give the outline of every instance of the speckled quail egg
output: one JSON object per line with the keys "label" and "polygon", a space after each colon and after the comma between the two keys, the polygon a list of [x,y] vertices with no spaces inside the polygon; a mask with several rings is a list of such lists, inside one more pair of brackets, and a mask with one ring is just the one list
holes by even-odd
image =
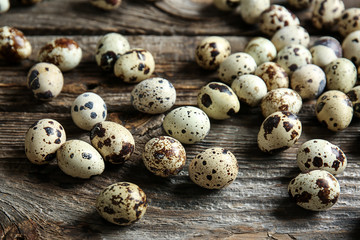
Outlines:
{"label": "speckled quail egg", "polygon": [[278,30],[273,36],[271,40],[275,47],[276,47],[277,51],[279,51],[283,48],[288,45],[295,44],[303,45],[304,47],[308,47],[310,41],[310,37],[308,31],[304,28],[300,26],[286,26]]}
{"label": "speckled quail egg", "polygon": [[360,30],[360,8],[349,8],[342,12],[340,19],[339,17],[338,30],[342,36],[346,36],[352,32],[355,31]]}
{"label": "speckled quail egg", "polygon": [[90,3],[94,6],[101,9],[106,10],[112,10],[116,9],[121,5],[122,1],[123,0],[90,0]]}
{"label": "speckled quail egg", "polygon": [[345,38],[342,44],[343,51],[344,57],[352,61],[356,66],[360,66],[360,30],[350,33],[346,38]]}
{"label": "speckled quail egg", "polygon": [[69,71],[75,68],[80,63],[82,56],[82,51],[80,47],[77,42],[71,39],[67,38],[59,38],[49,42],[43,46],[40,50],[38,54],[38,60],[41,62],[46,62],[54,64],[59,67],[62,72]]}
{"label": "speckled quail egg", "polygon": [[0,0],[0,13],[4,13],[8,11],[10,7],[10,3],[9,0]]}
{"label": "speckled quail egg", "polygon": [[163,123],[163,127],[167,134],[173,137],[178,140],[182,143],[187,144],[192,144],[198,142],[202,140],[206,137],[210,130],[210,121],[208,117],[205,112],[198,108],[190,106],[183,106],[175,109],[168,113],[164,119]]}
{"label": "speckled quail egg", "polygon": [[43,0],[20,0],[21,4],[26,5],[32,5],[40,2]]}
{"label": "speckled quail egg", "polygon": [[60,147],[66,140],[66,134],[64,129],[60,123],[52,119],[43,119],[36,122],[30,127],[26,133],[25,140],[25,152],[27,157],[32,163],[40,165],[49,163],[56,156],[56,152]]}
{"label": "speckled quail egg", "polygon": [[336,90],[332,90],[324,93],[318,98],[315,109],[316,113],[317,119],[331,131],[339,131],[345,129],[350,123],[352,119],[353,115],[353,108],[352,103],[349,98],[345,93]]}
{"label": "speckled quail egg", "polygon": [[211,189],[220,189],[225,187],[231,184],[236,179],[238,172],[238,166],[237,161],[235,157],[229,150],[223,148],[217,147],[209,148],[195,156],[195,157],[191,162],[189,166],[189,176],[192,181],[196,184],[204,188]]}
{"label": "speckled quail egg", "polygon": [[121,164],[130,158],[135,149],[135,142],[133,137],[129,130],[117,123],[108,121],[103,121],[105,122],[98,123],[94,126],[90,133],[90,137],[91,143],[101,154],[105,161],[115,164]]}
{"label": "speckled quail egg", "polygon": [[302,144],[298,150],[297,155],[297,163],[299,167],[302,172],[307,172],[311,170],[325,170],[329,172],[334,175],[342,173],[345,169],[347,165],[347,159],[343,151],[337,146],[325,140],[319,139],[314,139],[306,142]]}
{"label": "speckled quail egg", "polygon": [[141,112],[152,114],[156,114],[163,113],[167,111],[172,108],[175,103],[176,99],[176,91],[173,85],[167,80],[163,78],[150,78],[152,79],[147,79],[141,82],[134,87],[131,93],[131,103],[135,109]]}
{"label": "speckled quail egg", "polygon": [[51,100],[59,95],[63,87],[64,81],[62,73],[58,67],[50,63],[38,63],[31,68],[28,73],[27,78],[27,85],[32,91],[36,99],[47,101]]}
{"label": "speckled quail egg", "polygon": [[103,159],[97,150],[92,146],[86,142],[79,140],[69,140],[62,145],[57,151],[56,156],[58,165],[63,172],[73,177],[81,178],[86,179],[92,177],[90,176],[99,175],[104,171],[105,165]]}
{"label": "speckled quail egg", "polygon": [[116,33],[108,33],[99,39],[97,43],[96,52],[95,58],[98,66],[101,67],[102,70],[107,71],[113,71],[114,65],[119,56],[130,50],[130,45],[126,38],[120,34]]}
{"label": "speckled quail egg", "polygon": [[146,143],[142,157],[144,163],[147,169],[151,172],[158,176],[167,177],[178,174],[182,170],[185,165],[186,161],[186,152],[184,148],[181,143],[177,140],[171,137],[165,136],[162,136],[153,138]]}
{"label": "speckled quail egg", "polygon": [[313,63],[312,62],[312,56],[309,50],[305,47],[301,45],[295,44],[290,45],[286,46],[278,53],[277,62],[281,67],[283,67],[287,74],[291,75],[295,70],[304,65]]}
{"label": "speckled quail egg", "polygon": [[354,64],[349,60],[345,58],[338,58],[326,66],[325,71],[327,82],[327,89],[332,90],[338,90],[346,93],[346,92],[350,91],[350,89],[354,87],[357,79],[357,70]]}
{"label": "speckled quail egg", "polygon": [[267,87],[265,83],[261,78],[254,75],[247,74],[239,77],[234,80],[231,86],[232,89],[238,97],[240,101],[244,102],[249,105],[249,106],[254,107],[259,105],[263,97],[266,95],[267,91]]}
{"label": "speckled quail egg", "polygon": [[288,88],[289,86],[289,78],[287,74],[283,68],[279,65],[273,62],[265,62],[256,68],[255,73],[258,77],[262,78],[265,83],[267,87],[268,91],[279,88]]}
{"label": "speckled quail egg", "polygon": [[231,11],[237,8],[240,4],[241,0],[213,0],[213,4],[216,5],[214,6],[220,10],[225,11]]}
{"label": "speckled quail egg", "polygon": [[17,29],[12,27],[5,26],[0,28],[0,58],[10,62],[18,62],[23,59],[25,59],[29,57],[32,51],[32,48],[30,43],[21,31]]}
{"label": "speckled quail egg", "polygon": [[275,112],[267,117],[263,122],[260,128],[257,139],[258,146],[260,150],[267,153],[274,154],[281,151],[293,146],[301,136],[302,129],[302,125],[300,121],[296,115],[290,112]]}
{"label": "speckled quail egg", "polygon": [[317,66],[312,64],[308,64],[301,67],[296,70],[293,74],[291,78],[291,88],[296,91],[300,95],[302,99],[313,99],[319,96],[324,91],[326,84],[326,77],[324,72],[321,68]]}
{"label": "speckled quail egg", "polygon": [[141,219],[145,213],[147,208],[148,202],[145,194],[141,188],[136,185],[132,183],[126,182],[119,182],[109,186],[102,190],[96,200],[96,208],[99,214],[105,219],[110,222],[114,224],[121,225],[129,225]]}
{"label": "speckled quail egg", "polygon": [[218,70],[218,76],[222,82],[229,84],[239,76],[246,74],[250,74],[254,73],[255,69],[256,69],[257,65],[255,61],[252,56],[246,53],[240,52],[232,54],[221,63]]}
{"label": "speckled quail egg", "polygon": [[353,88],[348,92],[347,91],[347,95],[351,101],[353,105],[353,113],[356,117],[360,118],[360,86],[357,86]]}
{"label": "speckled quail egg", "polygon": [[288,188],[289,196],[295,201],[297,205],[308,210],[317,211],[321,211],[326,210],[333,206],[337,201],[339,197],[340,193],[340,186],[336,178],[330,173],[324,170],[314,170],[307,173],[301,173],[296,177],[290,181]]}
{"label": "speckled quail egg", "polygon": [[240,13],[244,21],[249,24],[255,24],[259,22],[261,13],[270,7],[270,0],[241,0],[241,4]]}
{"label": "speckled quail egg", "polygon": [[78,96],[74,101],[71,108],[71,116],[75,124],[80,128],[87,131],[91,130],[96,123],[102,122],[106,120],[107,112],[107,107],[103,99],[98,95],[89,91]]}
{"label": "speckled quail egg", "polygon": [[299,9],[304,9],[310,7],[310,6],[313,1],[314,0],[287,0],[288,4],[292,7]]}
{"label": "speckled quail egg", "polygon": [[319,29],[323,29],[325,28],[330,29],[337,24],[338,21],[341,15],[345,8],[344,4],[342,0],[315,0],[313,6],[312,13],[312,17],[311,19],[314,26]]}
{"label": "speckled quail egg", "polygon": [[220,63],[224,61],[231,53],[231,47],[229,42],[225,38],[216,36],[210,36],[212,37],[207,37],[202,40],[197,46],[195,52],[195,59],[198,65],[204,69],[211,70],[217,69],[219,67]]}
{"label": "speckled quail egg", "polygon": [[324,46],[331,48],[335,53],[338,58],[341,58],[342,56],[342,47],[339,41],[336,39],[332,37],[328,36],[322,36],[314,42],[313,46],[323,45]]}
{"label": "speckled quail egg", "polygon": [[298,18],[291,12],[286,8],[282,6],[274,4],[268,8],[264,11],[262,13],[260,16],[259,26],[261,31],[262,32],[270,36],[271,36],[277,31],[283,27],[290,26],[296,26],[300,25],[300,22]]}
{"label": "speckled quail egg", "polygon": [[221,120],[229,118],[240,110],[240,104],[238,99],[236,95],[230,87],[223,83],[217,82],[210,82],[210,83],[201,88],[197,98],[197,103],[200,109],[202,109],[209,117],[214,119]]}
{"label": "speckled quail egg", "polygon": [[293,113],[296,114],[301,110],[302,104],[302,99],[300,95],[295,91],[291,89],[283,88],[279,88],[270,91],[262,98],[261,105],[260,104],[262,113],[265,118],[271,114],[275,112],[282,111],[288,111]]}
{"label": "speckled quail egg", "polygon": [[245,49],[245,52],[252,56],[255,61],[257,65],[259,65],[265,62],[269,62],[273,60],[276,57],[277,51],[275,47],[271,41],[265,38],[261,37],[256,37],[251,40],[247,45]]}
{"label": "speckled quail egg", "polygon": [[128,51],[121,55],[115,63],[114,68],[114,72],[115,76],[121,79],[125,82],[130,83],[136,83],[146,79],[150,77],[154,71],[155,67],[155,62],[153,57],[151,53],[145,49],[141,49],[137,48],[138,49],[132,49]]}
{"label": "speckled quail egg", "polygon": [[338,58],[335,53],[332,49],[323,45],[318,45],[310,48],[310,51],[312,56],[312,60],[314,64],[322,68],[326,67],[330,63]]}

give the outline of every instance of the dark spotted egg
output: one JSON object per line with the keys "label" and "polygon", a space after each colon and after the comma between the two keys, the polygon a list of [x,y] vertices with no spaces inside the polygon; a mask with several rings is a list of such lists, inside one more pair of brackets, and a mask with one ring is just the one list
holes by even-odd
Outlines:
{"label": "dark spotted egg", "polygon": [[30,127],[26,133],[25,140],[25,152],[27,157],[32,163],[40,165],[49,163],[56,156],[56,152],[66,140],[66,134],[64,129],[60,123],[55,120],[51,119],[43,119],[36,122]]}
{"label": "dark spotted egg", "polygon": [[56,154],[58,165],[63,172],[73,177],[81,178],[86,179],[92,177],[90,176],[99,175],[104,171],[105,165],[103,159],[98,151],[94,147],[87,143],[83,141],[79,140],[71,140],[66,142],[58,149]]}
{"label": "dark spotted egg", "polygon": [[347,95],[351,101],[353,105],[353,113],[355,117],[360,118],[360,86],[357,86],[353,88],[348,92],[347,91]]}
{"label": "dark spotted egg", "polygon": [[84,130],[91,130],[96,123],[102,122],[106,120],[107,112],[107,107],[103,99],[98,95],[94,93],[90,92],[85,92],[77,97],[74,101],[71,108],[71,116],[75,124],[80,128]]}
{"label": "dark spotted egg", "polygon": [[302,45],[296,44],[292,44],[286,46],[279,51],[277,58],[277,63],[285,70],[288,75],[290,75],[299,68],[304,65],[313,63],[312,62],[312,56],[310,52],[307,48]]}
{"label": "dark spotted egg", "polygon": [[171,109],[175,103],[176,99],[176,91],[174,87],[171,82],[163,78],[150,78],[152,79],[147,79],[139,83],[135,86],[131,92],[131,103],[135,109],[141,112],[152,114],[156,114],[163,113]]}
{"label": "dark spotted egg", "polygon": [[133,137],[129,130],[117,123],[108,121],[104,121],[106,122],[97,123],[93,128],[90,133],[90,137],[91,143],[101,154],[105,161],[115,164],[121,164],[130,158],[135,149],[135,142]]}
{"label": "dark spotted egg", "polygon": [[334,175],[342,173],[345,169],[347,165],[347,159],[343,151],[337,146],[325,140],[319,139],[314,139],[306,142],[302,144],[298,150],[297,155],[297,163],[299,167],[302,172],[307,172],[311,170],[325,170],[329,172]]}
{"label": "dark spotted egg", "polygon": [[345,58],[338,58],[330,63],[326,66],[324,72],[325,70],[327,84],[326,86],[328,90],[337,90],[341,91],[345,93],[349,91],[355,86],[357,79],[357,70],[355,65],[349,60]]}
{"label": "dark spotted egg", "polygon": [[150,77],[154,71],[155,67],[155,62],[153,57],[151,53],[144,49],[136,48],[138,49],[132,49],[128,51],[121,55],[115,63],[114,68],[114,72],[115,76],[127,83],[136,83],[146,79]]}
{"label": "dark spotted egg", "polygon": [[360,66],[360,30],[356,30],[358,31],[355,31],[346,36],[342,43],[342,46],[344,57],[348,59],[353,62],[356,66]]}
{"label": "dark spotted egg", "polygon": [[217,82],[211,82],[203,87],[202,87],[198,95],[197,100],[198,105],[209,117],[214,119],[221,120],[229,118],[240,110],[240,104],[237,96],[230,87],[223,83]]}
{"label": "dark spotted egg", "polygon": [[148,205],[146,195],[143,190],[136,185],[132,183],[128,182],[118,182],[107,187],[101,191],[96,200],[96,208],[99,214],[105,219],[111,223],[124,226],[129,225],[141,219],[145,213]]}
{"label": "dark spotted egg", "polygon": [[51,100],[59,95],[63,87],[64,82],[63,75],[59,68],[53,64],[49,63],[38,63],[31,68],[28,73],[27,78],[27,85],[32,91],[35,97],[40,100],[47,101]]}
{"label": "dark spotted egg", "polygon": [[100,9],[107,10],[107,11],[116,9],[121,5],[122,1],[123,0],[90,0],[90,3],[94,6]]}
{"label": "dark spotted egg", "polygon": [[279,65],[277,63],[271,62],[265,62],[256,68],[255,73],[255,75],[261,78],[265,82],[268,91],[279,88],[288,88],[289,86],[289,78],[287,74],[283,68]]}
{"label": "dark spotted egg", "polygon": [[343,11],[341,17],[339,18],[338,29],[342,36],[346,36],[352,32],[359,30],[360,30],[360,8],[356,7],[358,8],[350,8]]}
{"label": "dark spotted egg", "polygon": [[288,188],[289,196],[295,201],[297,205],[306,209],[314,211],[323,211],[328,209],[334,205],[337,201],[340,195],[340,187],[339,183],[335,177],[330,173],[324,170],[315,170],[305,173],[301,173],[296,177],[290,181]]}
{"label": "dark spotted egg", "polygon": [[45,44],[40,50],[38,54],[38,58],[39,62],[46,62],[51,63],[59,67],[62,72],[69,71],[75,68],[80,62],[82,58],[82,51],[80,47],[77,42],[71,39],[67,38],[57,38]]}
{"label": "dark spotted egg", "polygon": [[95,57],[97,64],[102,70],[107,71],[113,71],[114,65],[119,56],[123,54],[127,51],[130,50],[130,45],[126,38],[120,34],[116,33],[108,33],[99,39],[97,44]]}
{"label": "dark spotted egg", "polygon": [[14,62],[18,62],[29,57],[32,51],[32,48],[30,43],[21,31],[17,29],[12,27],[5,26],[0,28],[0,58],[7,60],[5,61]]}
{"label": "dark spotted egg", "polygon": [[186,106],[182,107],[179,107],[175,109],[168,113],[164,119],[163,123],[163,127],[167,134],[185,144],[193,144],[202,140],[206,137],[210,130],[210,121],[208,117],[205,112],[198,108],[190,106]]}
{"label": "dark spotted egg", "polygon": [[144,163],[147,169],[151,172],[158,176],[167,177],[178,174],[182,170],[185,165],[186,161],[186,152],[184,148],[181,143],[177,140],[171,137],[165,136],[159,136],[151,139],[146,143],[142,157]]}
{"label": "dark spotted egg", "polygon": [[224,61],[231,53],[231,47],[229,42],[225,38],[216,36],[212,36],[203,39],[197,46],[195,52],[195,59],[198,65],[204,69],[213,70],[218,68],[220,63]]}
{"label": "dark spotted egg", "polygon": [[4,13],[8,11],[10,7],[10,1],[8,0],[0,0],[0,13]]}
{"label": "dark spotted egg", "polygon": [[229,150],[218,147],[210,148],[198,154],[191,162],[189,166],[189,175],[191,180],[196,184],[204,188],[211,189],[220,189],[225,187],[231,184],[236,179],[238,172],[238,166],[237,161],[235,157]]}
{"label": "dark spotted egg", "polygon": [[259,131],[257,140],[260,150],[272,154],[284,150],[294,145],[300,137],[302,132],[302,125],[300,121],[296,115],[290,112],[275,112],[267,117],[262,124]]}
{"label": "dark spotted egg", "polygon": [[331,29],[335,26],[337,25],[338,21],[341,16],[342,12],[345,10],[345,6],[343,0],[317,0],[313,2],[312,11],[312,15],[311,19],[314,26],[319,29]]}

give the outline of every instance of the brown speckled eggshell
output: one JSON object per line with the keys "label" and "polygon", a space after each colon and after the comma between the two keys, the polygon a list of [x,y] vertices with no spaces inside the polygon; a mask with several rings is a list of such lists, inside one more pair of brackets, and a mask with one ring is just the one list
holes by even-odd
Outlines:
{"label": "brown speckled eggshell", "polygon": [[350,99],[353,105],[353,109],[354,111],[353,113],[355,117],[360,118],[360,86],[357,86],[353,88],[347,93],[347,95]]}
{"label": "brown speckled eggshell", "polygon": [[289,78],[285,70],[279,65],[273,62],[265,62],[256,68],[255,75],[263,79],[267,87],[268,91],[279,88],[288,88],[289,86]]}
{"label": "brown speckled eggshell", "polygon": [[0,58],[10,62],[18,62],[29,57],[32,51],[32,48],[30,43],[21,31],[17,29],[12,27],[5,26],[0,28]]}
{"label": "brown speckled eggshell", "polygon": [[186,162],[186,153],[184,148],[181,143],[177,140],[171,137],[165,136],[161,136],[154,138],[150,139],[145,145],[144,151],[142,155],[143,161],[147,169],[151,172],[158,176],[165,177],[178,174],[183,168]]}
{"label": "brown speckled eggshell", "polygon": [[330,29],[336,25],[342,13],[345,8],[345,6],[342,0],[316,0],[313,5],[312,12],[312,22],[315,27],[319,29]]}
{"label": "brown speckled eggshell", "polygon": [[330,173],[326,171],[322,170],[314,170],[307,173],[301,173],[296,177],[290,181],[288,188],[289,196],[295,201],[297,205],[306,209],[314,211],[323,211],[328,209],[334,205],[337,201],[339,197],[340,193],[340,186],[336,178]]}
{"label": "brown speckled eggshell", "polygon": [[342,12],[338,25],[338,29],[341,35],[345,37],[346,36],[352,32],[355,31],[360,30],[360,8],[349,8]]}
{"label": "brown speckled eggshell", "polygon": [[96,208],[98,212],[103,218],[112,223],[123,226],[129,225],[141,219],[145,213],[148,205],[147,198],[143,190],[136,185],[132,183],[126,182],[118,182],[107,187],[99,194],[96,200]]}
{"label": "brown speckled eggshell", "polygon": [[189,175],[191,180],[198,185],[204,188],[211,189],[220,189],[225,187],[232,183],[236,179],[238,172],[238,166],[237,161],[234,155],[228,150],[223,148],[216,147],[214,148],[210,148],[198,154],[191,162],[189,166]]}
{"label": "brown speckled eggshell", "polygon": [[90,133],[90,137],[91,143],[100,153],[105,160],[114,164],[121,164],[128,160],[134,151],[135,147],[135,142],[133,137],[131,133],[126,128],[121,125],[117,123],[108,121],[103,121],[105,122],[98,123],[94,126]]}
{"label": "brown speckled eggshell", "polygon": [[307,48],[302,45],[294,44],[293,44],[285,46],[282,50],[279,51],[277,58],[277,62],[286,72],[289,76],[300,67],[307,64],[311,64],[312,62],[312,56],[310,52]]}

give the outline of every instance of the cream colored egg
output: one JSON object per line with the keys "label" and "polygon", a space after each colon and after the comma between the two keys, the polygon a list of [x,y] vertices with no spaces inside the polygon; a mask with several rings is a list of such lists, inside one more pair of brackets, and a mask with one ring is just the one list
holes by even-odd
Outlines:
{"label": "cream colored egg", "polygon": [[357,70],[355,65],[349,60],[345,58],[338,58],[326,66],[324,71],[325,71],[327,83],[327,89],[330,90],[338,90],[346,93],[347,92],[351,90],[355,85],[357,78]]}
{"label": "cream colored egg", "polygon": [[345,37],[352,32],[359,30],[360,30],[360,8],[348,8],[343,11],[340,18],[339,17],[338,30],[341,35]]}
{"label": "cream colored egg", "polygon": [[324,68],[333,61],[337,59],[337,57],[335,53],[331,48],[321,45],[318,45],[311,47],[310,50],[312,57],[313,63],[318,66],[322,68]]}
{"label": "cream colored egg", "polygon": [[252,56],[254,59],[257,65],[259,65],[265,62],[269,62],[276,58],[276,54],[277,56],[277,51],[275,47],[271,41],[265,38],[261,37],[257,37],[250,40],[245,49],[245,52]]}
{"label": "cream colored egg", "polygon": [[266,10],[266,9],[270,7],[270,0],[241,0],[241,4],[240,13],[244,21],[249,24],[255,24],[259,22],[262,12]]}
{"label": "cream colored egg", "polygon": [[18,62],[29,57],[31,55],[32,49],[30,42],[28,40],[21,31],[17,29],[12,27],[5,26],[0,28],[0,58],[5,60],[9,62]]}
{"label": "cream colored egg", "polygon": [[312,12],[312,17],[311,19],[314,26],[319,29],[330,29],[336,25],[341,15],[345,8],[344,3],[342,0],[316,0],[313,5]]}
{"label": "cream colored egg", "polygon": [[278,54],[277,61],[277,63],[288,73],[286,74],[290,75],[301,66],[312,63],[312,56],[310,52],[307,48],[302,45],[294,44],[285,46]]}
{"label": "cream colored egg", "polygon": [[360,66],[360,30],[356,30],[358,31],[355,31],[346,36],[342,43],[343,52],[344,58],[346,58],[352,61],[356,66]]}
{"label": "cream colored egg", "polygon": [[254,75],[247,74],[239,77],[234,80],[231,86],[232,89],[238,97],[240,101],[244,102],[249,105],[249,106],[254,107],[259,105],[263,97],[266,95],[267,91],[267,87],[264,81],[260,78]]}
{"label": "cream colored egg", "polygon": [[294,25],[292,26],[286,26],[282,28],[275,32],[275,33],[271,39],[272,42],[278,51],[279,51],[283,48],[288,45],[295,44],[302,45],[307,48],[310,42],[310,37],[308,31],[304,28],[300,26]]}
{"label": "cream colored egg", "polygon": [[8,0],[0,0],[0,13],[4,13],[8,11],[10,7],[10,1]]}
{"label": "cream colored egg", "polygon": [[289,78],[285,70],[279,65],[273,62],[265,62],[256,68],[255,75],[256,75],[262,79],[265,83],[267,87],[268,91],[270,91],[279,88],[288,88],[289,86]]}

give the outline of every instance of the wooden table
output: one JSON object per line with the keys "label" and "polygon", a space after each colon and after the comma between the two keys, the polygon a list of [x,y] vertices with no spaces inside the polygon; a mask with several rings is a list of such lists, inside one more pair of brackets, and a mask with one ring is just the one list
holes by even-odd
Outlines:
{"label": "wooden table", "polygon": [[[177,91],[176,106],[196,105],[196,96],[200,87],[211,81],[218,81],[216,73],[201,70],[194,61],[194,50],[197,42],[206,35],[224,35],[231,43],[233,52],[242,51],[250,37],[260,35],[258,28],[244,24],[239,15],[220,12],[211,5],[211,0],[165,0],[154,3],[144,1],[124,0],[120,9],[110,12],[103,12],[90,5],[87,0],[45,0],[35,6],[25,7],[15,4],[9,12],[0,16],[0,25],[9,25],[19,28],[28,36],[34,51],[30,58],[17,65],[10,65],[0,61],[0,239],[71,239],[208,239],[212,238],[245,239],[360,239],[360,166],[358,162],[360,133],[360,119],[353,119],[350,127],[341,132],[332,133],[319,124],[314,113],[314,101],[305,102],[299,116],[303,126],[303,134],[295,146],[277,155],[272,156],[261,153],[256,144],[257,133],[263,120],[259,108],[250,108],[242,104],[240,112],[230,119],[222,121],[211,121],[211,131],[203,142],[186,146],[188,160],[185,168],[179,175],[165,179],[156,177],[146,170],[141,159],[141,153],[145,144],[150,138],[164,134],[162,127],[163,114],[154,116],[138,113],[132,107],[130,101],[130,91],[135,86],[122,83],[111,75],[100,71],[94,60],[95,45],[100,36],[108,32],[115,31],[126,35],[131,45],[147,49],[153,53],[156,61],[156,69],[154,75],[168,79],[173,83]],[[123,124],[135,135],[136,150],[131,159],[121,166],[107,164],[104,173],[89,180],[75,179],[64,174],[54,162],[46,166],[32,165],[26,158],[24,151],[24,135],[31,123],[43,118],[57,119],[65,128],[69,139],[81,139],[89,142],[88,133],[79,129],[73,124],[70,114],[70,107],[76,96],[86,91],[92,91],[102,96],[109,107],[109,120]],[[341,185],[341,195],[337,204],[328,212],[309,212],[295,205],[288,197],[287,186],[290,180],[300,172],[296,164],[296,150],[302,143],[313,138],[322,138],[342,147],[348,158],[348,166],[345,172],[337,177]],[[25,85],[27,72],[36,61],[36,54],[44,43],[59,36],[67,36],[79,42],[83,51],[82,63],[74,70],[64,74],[65,86],[60,96],[49,103],[37,102]],[[95,199],[102,188],[119,181],[129,181],[139,185],[146,193],[150,202],[147,212],[142,220],[129,227],[121,227],[108,223],[99,216],[95,209]],[[226,147],[236,155],[240,169],[236,181],[225,189],[214,191],[203,189],[192,183],[188,176],[187,166],[192,158],[201,151],[214,146]],[[318,32],[310,25],[310,12],[296,12],[312,35],[335,34],[326,31]],[[356,0],[346,0],[346,7],[360,7]],[[272,3],[284,3],[284,0],[277,0]]]}

